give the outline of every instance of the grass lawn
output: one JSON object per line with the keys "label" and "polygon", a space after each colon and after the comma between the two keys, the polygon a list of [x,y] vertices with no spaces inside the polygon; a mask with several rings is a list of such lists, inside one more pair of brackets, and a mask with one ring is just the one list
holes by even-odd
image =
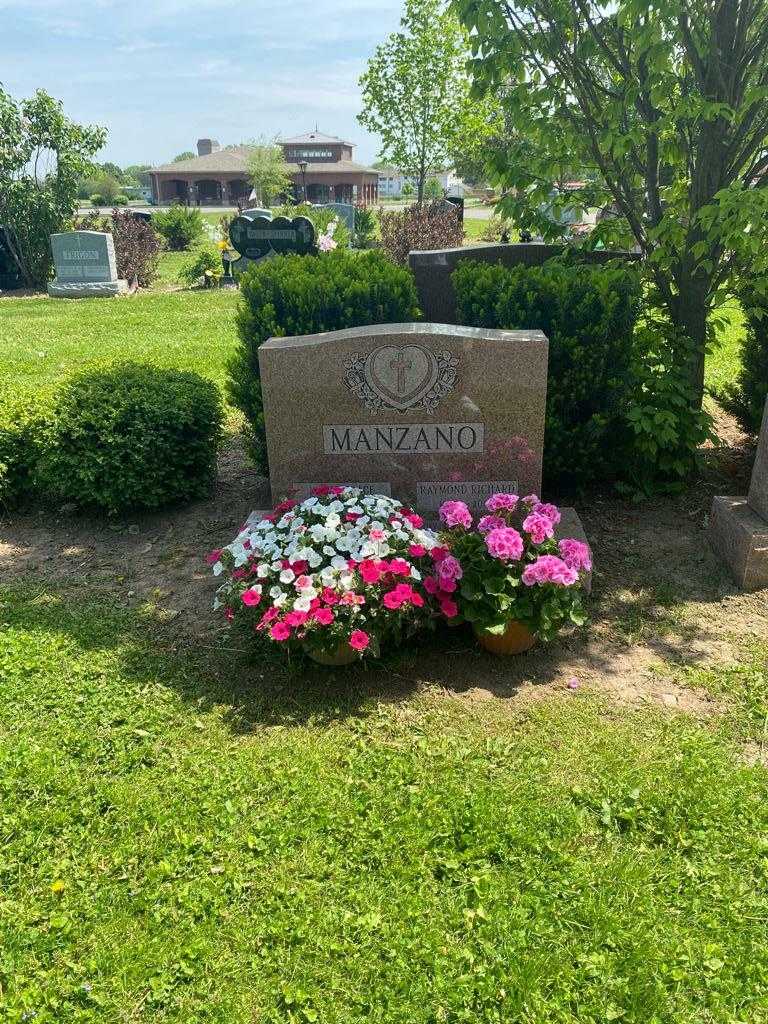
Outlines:
{"label": "grass lawn", "polygon": [[624,711],[595,693],[560,691],[528,706],[501,701],[469,705],[426,690],[383,700],[392,677],[334,683],[329,676],[289,677],[235,654],[189,651],[148,605],[130,612],[106,595],[39,585],[14,586],[0,594],[0,785],[3,791],[1,995],[4,1020],[56,1024],[64,1021],[249,1022],[455,1022],[755,1024],[768,1020],[766,769],[742,761],[735,742],[763,725],[768,647],[761,646],[728,672],[698,672],[688,683],[707,686],[731,707],[714,725],[652,709]]}

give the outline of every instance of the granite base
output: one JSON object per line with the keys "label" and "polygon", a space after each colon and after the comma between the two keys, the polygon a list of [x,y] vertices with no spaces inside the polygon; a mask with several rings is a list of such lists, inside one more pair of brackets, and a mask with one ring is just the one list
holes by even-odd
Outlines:
{"label": "granite base", "polygon": [[737,585],[745,591],[754,591],[768,587],[768,522],[760,517],[748,503],[746,497],[716,496],[713,501],[708,531],[708,539],[713,550],[725,564]]}
{"label": "granite base", "polygon": [[50,297],[65,298],[111,297],[130,293],[129,285],[126,280],[119,279],[112,281],[90,282],[63,282],[55,280],[48,284],[48,293]]}

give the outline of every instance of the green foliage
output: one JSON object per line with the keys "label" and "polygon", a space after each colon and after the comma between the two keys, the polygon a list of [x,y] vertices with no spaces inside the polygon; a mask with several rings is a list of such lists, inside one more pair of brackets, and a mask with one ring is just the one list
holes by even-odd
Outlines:
{"label": "green foliage", "polygon": [[228,393],[232,403],[244,413],[247,421],[247,436],[250,453],[258,469],[267,472],[267,460],[258,355],[259,348],[267,338],[311,334],[370,324],[412,321],[419,316],[414,280],[408,270],[395,266],[379,251],[370,251],[361,254],[342,249],[316,256],[279,256],[249,268],[240,279],[242,300],[236,317],[240,343],[229,365]]}
{"label": "green foliage", "polygon": [[197,154],[190,150],[186,150],[188,151],[183,151],[172,158],[172,163],[178,163],[195,158]]}
{"label": "green foliage", "polygon": [[746,431],[752,433],[759,433],[768,390],[768,293],[742,284],[741,300],[746,322],[746,333],[741,350],[741,367],[736,385],[727,390],[724,397],[726,406],[735,414]]}
{"label": "green foliage", "polygon": [[37,464],[39,460],[45,436],[47,421],[44,404],[39,395],[34,398],[26,395],[21,396],[3,391],[0,395],[0,514],[30,498],[35,489]]}
{"label": "green foliage", "polygon": [[99,193],[93,193],[89,198],[90,203],[95,207],[98,207],[106,205],[106,200],[103,194]]}
{"label": "green foliage", "polygon": [[710,437],[711,419],[697,404],[685,366],[679,359],[680,353],[695,348],[690,341],[675,337],[668,322],[648,319],[637,331],[632,373],[632,391],[626,396],[625,427],[614,439],[616,448],[623,456],[620,471],[619,490],[638,498],[650,496],[656,493],[675,493],[681,491],[696,469],[698,447]]}
{"label": "green foliage", "polygon": [[119,194],[114,197],[113,204],[116,206],[127,206],[129,202],[129,197],[123,194]]}
{"label": "green foliage", "polygon": [[441,199],[443,196],[443,189],[438,179],[433,177],[427,180],[424,189],[424,198],[430,200]]}
{"label": "green foliage", "polygon": [[26,284],[39,287],[44,286],[50,277],[52,262],[50,235],[67,229],[76,206],[78,184],[93,155],[104,145],[107,130],[97,127],[84,127],[68,119],[63,112],[62,105],[43,90],[38,90],[33,97],[17,102],[0,87],[0,224],[10,229],[11,253]]}
{"label": "green foliage", "polygon": [[133,363],[124,363],[101,369],[88,370],[72,377],[58,389],[52,406],[50,430],[40,466],[41,485],[47,493],[86,508],[98,508],[113,514],[133,510],[151,510],[204,497],[210,492],[216,477],[216,449],[220,439],[223,414],[220,395],[215,385],[194,374]]}
{"label": "green foliage", "polygon": [[368,207],[356,206],[354,212],[355,242],[359,247],[364,248],[374,238],[377,227],[377,220],[374,211]]}
{"label": "green foliage", "polygon": [[467,42],[454,15],[445,9],[440,0],[407,0],[398,32],[392,34],[376,50],[359,82],[362,92],[362,111],[357,117],[361,125],[382,139],[381,157],[417,180],[417,200],[421,205],[428,176],[446,165],[451,145],[467,100],[468,84],[464,67],[468,51]]}
{"label": "green foliage", "polygon": [[187,249],[202,236],[204,225],[202,215],[199,209],[178,204],[173,204],[168,209],[155,212],[152,217],[152,221],[155,228],[165,239],[169,249],[176,251]]}
{"label": "green foliage", "polygon": [[504,329],[541,329],[549,338],[549,369],[547,395],[544,467],[547,488],[580,488],[595,480],[611,480],[620,469],[622,456],[616,445],[616,433],[625,418],[627,407],[635,395],[635,382],[632,374],[634,326],[638,315],[640,292],[637,271],[618,264],[600,266],[552,259],[540,267],[506,266],[461,260],[453,276],[460,322],[468,325]]}
{"label": "green foliage", "polygon": [[221,256],[221,251],[211,244],[207,244],[200,247],[183,265],[179,272],[179,280],[191,287],[199,282],[202,277],[206,286],[217,282],[223,274],[223,266]]}
{"label": "green foliage", "polygon": [[282,148],[276,142],[262,138],[256,144],[251,146],[248,163],[249,178],[257,195],[257,204],[268,208],[273,201],[282,196],[286,196],[292,191],[292,181],[284,160]]}
{"label": "green foliage", "polygon": [[562,234],[562,214],[591,207],[612,211],[594,230],[591,242],[634,244],[647,259],[648,277],[681,348],[672,354],[680,369],[688,374],[695,403],[701,405],[708,314],[735,292],[741,265],[764,277],[768,268],[768,194],[765,171],[768,29],[763,8],[749,0],[669,0],[662,5],[645,0],[523,0],[511,5],[502,0],[454,0],[453,5],[469,35],[475,56],[471,64],[476,92],[501,101],[507,125],[508,144],[490,153],[490,179],[505,192],[500,212],[550,239]]}

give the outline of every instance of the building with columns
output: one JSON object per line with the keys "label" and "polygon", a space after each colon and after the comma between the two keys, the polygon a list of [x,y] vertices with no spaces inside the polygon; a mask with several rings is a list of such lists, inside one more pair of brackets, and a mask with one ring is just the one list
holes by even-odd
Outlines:
{"label": "building with columns", "polygon": [[[367,205],[376,201],[378,193],[378,172],[355,162],[353,158],[353,145],[341,139],[315,131],[279,141],[284,155],[286,170],[292,182],[294,198],[298,200],[305,198],[311,203],[344,202]],[[193,205],[229,206],[248,202],[251,189],[248,173],[250,146],[239,146],[222,149],[214,139],[199,139],[197,143],[198,156],[155,168],[150,171],[153,201],[157,204],[177,202]]]}

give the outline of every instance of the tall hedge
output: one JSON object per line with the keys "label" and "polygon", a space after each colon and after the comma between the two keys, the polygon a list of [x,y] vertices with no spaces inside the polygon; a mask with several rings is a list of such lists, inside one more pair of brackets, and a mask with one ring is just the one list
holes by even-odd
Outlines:
{"label": "tall hedge", "polygon": [[247,421],[246,437],[250,453],[257,467],[264,472],[268,470],[258,356],[258,349],[268,338],[312,334],[365,325],[413,321],[419,317],[415,285],[409,269],[396,266],[379,251],[356,253],[349,250],[337,250],[316,256],[279,256],[250,267],[240,279],[241,299],[236,318],[240,342],[228,365],[229,376],[227,388],[231,402],[243,412]]}
{"label": "tall hedge", "polygon": [[[578,489],[593,481],[613,478],[621,457],[617,434],[624,432],[624,415],[633,393],[632,357],[634,328],[638,315],[641,291],[637,272],[630,266],[614,264],[592,265],[555,259],[537,267],[513,267],[462,260],[453,275],[460,322],[472,326],[501,329],[541,329],[549,338],[549,356],[544,463],[545,486],[561,489]],[[515,402],[515,381],[509,381],[509,402]]]}
{"label": "tall hedge", "polygon": [[727,397],[726,403],[748,433],[759,433],[768,389],[768,299],[753,288],[745,287],[740,296],[745,316],[746,332],[741,351],[741,368],[736,386]]}

